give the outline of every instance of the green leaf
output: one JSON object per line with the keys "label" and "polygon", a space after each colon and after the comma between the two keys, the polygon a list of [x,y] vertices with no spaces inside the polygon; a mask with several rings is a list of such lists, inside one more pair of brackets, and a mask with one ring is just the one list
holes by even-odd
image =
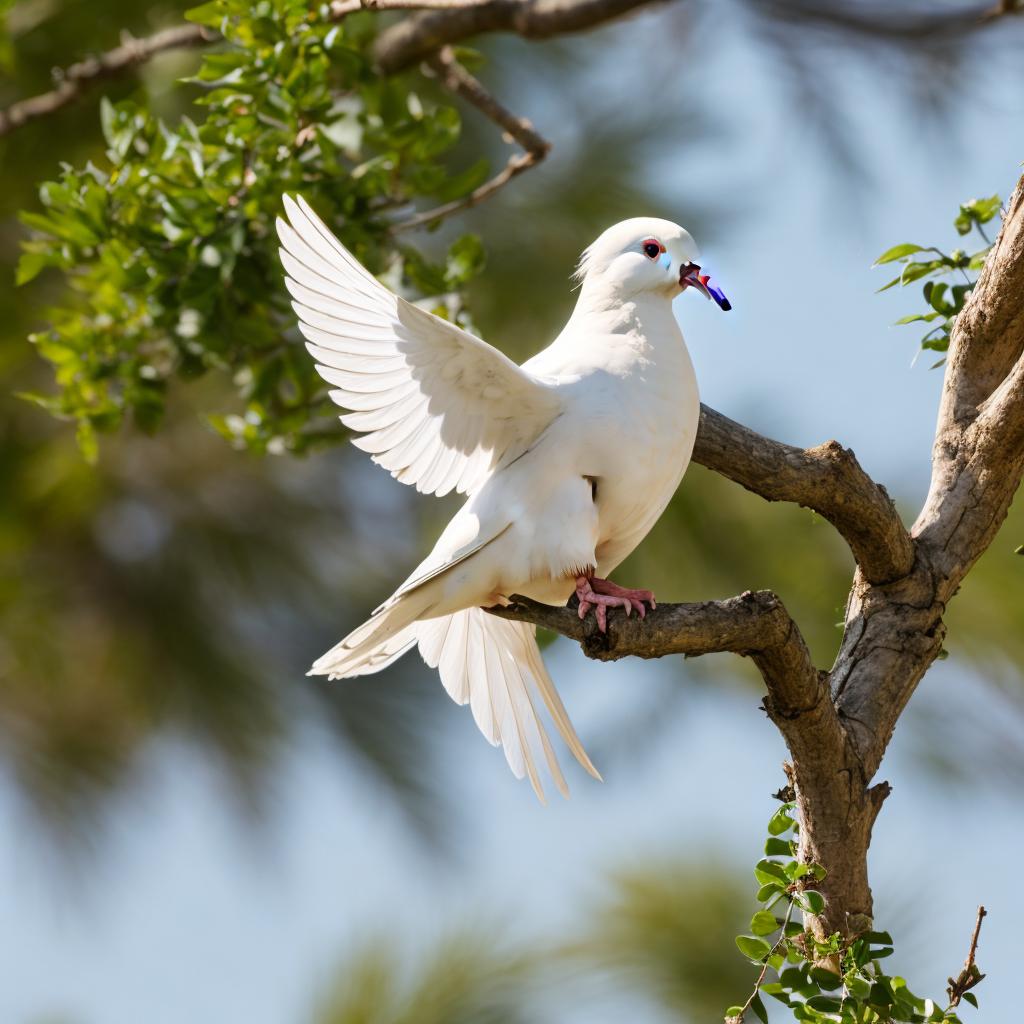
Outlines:
{"label": "green leaf", "polygon": [[735,937],[735,943],[740,952],[753,962],[760,963],[771,953],[771,947],[767,942],[755,936],[745,935]]}
{"label": "green leaf", "polygon": [[944,301],[944,296],[950,285],[944,282],[928,283],[933,285],[926,294],[926,299],[935,311],[940,314],[947,314],[953,311],[952,305]]}
{"label": "green leaf", "polygon": [[750,1003],[750,1007],[758,1018],[764,1024],[769,1024],[767,1012],[762,1000],[759,995],[755,994]]}
{"label": "green leaf", "polygon": [[818,915],[824,910],[825,904],[825,900],[821,893],[815,890],[806,890],[799,893],[794,897],[796,902],[805,910],[814,915]]}
{"label": "green leaf", "polygon": [[754,914],[751,920],[750,927],[753,934],[757,936],[764,936],[772,934],[779,929],[780,924],[774,915],[767,911],[762,910]]}
{"label": "green leaf", "polygon": [[23,285],[36,277],[51,262],[45,253],[33,252],[23,252],[19,258],[16,271],[15,282],[17,286]]}
{"label": "green leaf", "polygon": [[772,881],[762,885],[758,890],[756,897],[757,901],[762,903],[766,902],[782,893],[784,889],[780,883]]}
{"label": "green leaf", "polygon": [[754,871],[755,878],[763,885],[778,881],[784,887],[788,886],[789,879],[782,865],[775,861],[763,859],[756,864]]}
{"label": "green leaf", "polygon": [[919,321],[930,322],[934,320],[941,314],[937,312],[932,312],[927,314],[914,314],[903,317],[894,322],[894,325],[903,325]]}
{"label": "green leaf", "polygon": [[792,856],[793,851],[791,842],[786,840],[775,837],[770,837],[765,841],[764,853],[768,856]]}
{"label": "green leaf", "polygon": [[771,836],[778,836],[792,828],[794,824],[794,820],[789,813],[790,805],[782,805],[773,815],[768,824],[768,831]]}
{"label": "green leaf", "polygon": [[968,1002],[977,1009],[978,1007],[978,1001],[976,996],[971,992],[963,992],[962,998]]}
{"label": "green leaf", "polygon": [[859,975],[851,972],[845,979],[845,984],[852,995],[859,999],[865,999],[870,995],[871,983]]}
{"label": "green leaf", "polygon": [[924,251],[923,247],[910,243],[904,243],[892,247],[877,258],[873,266],[876,266],[891,262],[917,252]]}
{"label": "green leaf", "polygon": [[815,966],[810,967],[810,977],[822,988],[830,991],[840,987],[843,983],[843,978],[838,974],[823,967]]}
{"label": "green leaf", "polygon": [[841,1008],[841,1000],[835,997],[829,996],[817,995],[808,999],[806,1005],[810,1008],[825,1013],[837,1013]]}
{"label": "green leaf", "polygon": [[482,269],[485,261],[485,255],[483,245],[479,236],[470,234],[461,237],[453,244],[449,250],[446,266],[446,276],[451,286],[456,288],[466,283]]}
{"label": "green leaf", "polygon": [[923,277],[942,266],[941,261],[931,261],[929,262],[913,262],[906,265],[898,280],[901,285],[906,285]]}
{"label": "green leaf", "polygon": [[877,945],[892,945],[894,940],[890,933],[886,931],[871,931],[863,934],[861,938],[870,944]]}
{"label": "green leaf", "polygon": [[200,24],[216,28],[220,27],[227,14],[223,4],[216,0],[192,8],[185,11],[184,15],[187,20]]}
{"label": "green leaf", "polygon": [[894,1001],[894,997],[888,984],[883,981],[877,981],[871,984],[868,1000],[872,1005],[876,1006],[887,1007],[893,1005]]}

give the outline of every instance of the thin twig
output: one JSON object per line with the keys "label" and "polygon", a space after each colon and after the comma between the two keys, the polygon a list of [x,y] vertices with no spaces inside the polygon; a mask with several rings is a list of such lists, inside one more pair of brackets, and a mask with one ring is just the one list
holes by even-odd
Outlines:
{"label": "thin twig", "polygon": [[787,938],[786,929],[790,922],[795,904],[790,900],[784,920],[782,924],[780,936],[772,946],[765,960],[752,992],[748,997],[738,1014],[725,1019],[725,1024],[744,1024],[745,1016],[757,996],[768,969],[770,957],[776,953]]}
{"label": "thin twig", "polygon": [[538,134],[530,122],[517,116],[505,107],[473,76],[456,60],[450,48],[446,47],[425,62],[445,88],[468,102],[501,127],[508,137],[520,145],[525,152],[512,156],[502,171],[466,196],[419,214],[391,226],[391,232],[407,231],[433,224],[452,214],[480,203],[499,190],[513,178],[539,163],[550,151],[551,143]]}
{"label": "thin twig", "polygon": [[15,103],[4,111],[0,111],[0,137],[32,120],[51,114],[73,102],[102,80],[119,76],[150,60],[154,55],[170,50],[200,46],[220,37],[202,25],[187,24],[163,30],[144,38],[125,36],[119,46],[98,56],[81,61],[56,74],[59,83],[53,90]]}
{"label": "thin twig", "polygon": [[979,983],[985,976],[978,968],[975,961],[982,922],[987,913],[984,906],[979,906],[968,954],[963,968],[956,979],[949,978],[947,991],[950,1001],[948,1010],[958,1006],[964,994]]}

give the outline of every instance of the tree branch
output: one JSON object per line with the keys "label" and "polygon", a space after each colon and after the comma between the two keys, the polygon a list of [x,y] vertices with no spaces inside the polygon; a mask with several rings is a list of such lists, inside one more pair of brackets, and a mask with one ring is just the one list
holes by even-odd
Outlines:
{"label": "tree branch", "polygon": [[445,88],[464,99],[501,127],[510,139],[522,146],[525,152],[512,156],[501,172],[464,197],[416,215],[391,227],[392,232],[409,230],[429,225],[459,211],[476,205],[488,198],[519,174],[538,164],[551,149],[551,144],[536,132],[529,120],[518,117],[506,108],[473,76],[457,61],[449,47],[445,47],[425,62]]}
{"label": "tree branch", "polygon": [[[380,72],[389,75],[412,66],[449,44],[482,32],[501,31],[515,32],[527,38],[540,38],[580,31],[620,17],[655,0],[333,0],[327,17],[335,21],[359,10],[424,10],[383,31],[374,46]],[[17,102],[0,112],[0,138],[32,120],[52,114],[68,105],[102,81],[126,74],[161,52],[203,45],[221,40],[221,36],[209,28],[194,24],[183,24],[140,38],[125,37],[120,45],[100,55],[76,63],[56,74],[59,83],[49,92]],[[500,185],[537,161],[526,156],[511,160]]]}
{"label": "tree branch", "polygon": [[770,440],[703,405],[693,458],[699,463],[723,475],[769,501],[790,501],[812,509],[828,520],[846,540],[865,578],[872,583],[886,583],[906,575],[915,561],[912,542],[887,492],[863,471],[852,452],[833,441],[805,450]]}
{"label": "tree branch", "polygon": [[585,30],[622,17],[635,9],[651,4],[656,0],[483,0],[457,9],[433,11],[411,16],[382,32],[374,47],[375,61],[383,74],[392,74],[413,66],[445,45],[456,43],[484,32],[511,32],[532,40]]}
{"label": "tree branch", "polygon": [[726,651],[750,657],[761,671],[777,714],[791,720],[827,701],[828,691],[812,661],[801,634],[779,598],[769,591],[758,591],[723,600],[680,604],[660,604],[643,618],[618,612],[609,613],[607,634],[599,631],[594,615],[581,620],[576,607],[551,607],[514,594],[509,605],[486,609],[498,617],[533,623],[579,642],[586,656],[608,662],[629,656],[652,658],[681,654],[692,657]]}
{"label": "tree branch", "polygon": [[608,632],[602,635],[592,615],[582,621],[574,607],[554,608],[514,595],[509,606],[486,609],[497,616],[546,627],[580,643],[587,656],[606,661],[629,656],[652,658],[675,654],[694,656],[729,651],[750,658],[757,664],[767,689],[763,707],[782,734],[793,757],[792,775],[801,818],[801,859],[827,865],[830,873],[820,885],[828,903],[816,926],[821,936],[861,929],[872,913],[865,854],[874,820],[889,788],[885,784],[866,790],[859,760],[830,696],[827,676],[815,668],[800,632],[777,596],[764,590],[724,600],[689,604],[661,604],[643,619],[615,610],[608,615]]}
{"label": "tree branch", "polygon": [[971,296],[954,325],[934,445],[932,479],[928,498],[911,531],[917,558],[910,574],[883,587],[855,577],[848,604],[843,642],[832,672],[832,683],[840,715],[857,748],[867,781],[876,772],[900,715],[927,669],[942,650],[945,609],[973,565],[995,537],[1024,473],[1024,177],[1012,195],[998,237]]}
{"label": "tree branch", "polygon": [[0,111],[0,138],[28,122],[53,113],[70,104],[100,82],[127,73],[159,53],[174,49],[196,47],[218,39],[218,35],[199,25],[187,24],[163,30],[144,38],[125,37],[119,46],[99,56],[86,59],[56,73],[59,83],[53,90],[15,103],[4,111]]}
{"label": "tree branch", "polygon": [[977,283],[953,329],[933,453],[933,470],[929,496],[913,530],[936,573],[939,599],[947,601],[999,529],[1024,471],[1024,224],[1024,176],[1008,202],[1000,232]]}

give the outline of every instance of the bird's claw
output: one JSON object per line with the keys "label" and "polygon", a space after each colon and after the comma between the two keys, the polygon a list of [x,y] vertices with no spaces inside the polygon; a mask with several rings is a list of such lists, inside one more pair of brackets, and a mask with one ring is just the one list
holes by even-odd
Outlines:
{"label": "bird's claw", "polygon": [[576,595],[579,601],[578,614],[582,621],[593,607],[598,627],[602,633],[607,632],[607,612],[609,608],[619,607],[623,609],[628,617],[635,610],[641,619],[646,617],[646,603],[654,610],[656,604],[653,593],[647,590],[640,590],[620,587],[610,581],[599,578],[580,576],[576,582]]}

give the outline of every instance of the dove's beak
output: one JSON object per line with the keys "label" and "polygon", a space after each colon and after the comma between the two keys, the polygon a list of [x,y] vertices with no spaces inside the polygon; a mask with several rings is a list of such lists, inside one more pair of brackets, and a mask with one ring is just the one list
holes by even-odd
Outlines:
{"label": "dove's beak", "polygon": [[724,312],[732,309],[731,304],[720,289],[710,283],[710,276],[700,273],[701,267],[690,262],[681,268],[679,283],[681,288],[693,287],[707,298],[715,301]]}

